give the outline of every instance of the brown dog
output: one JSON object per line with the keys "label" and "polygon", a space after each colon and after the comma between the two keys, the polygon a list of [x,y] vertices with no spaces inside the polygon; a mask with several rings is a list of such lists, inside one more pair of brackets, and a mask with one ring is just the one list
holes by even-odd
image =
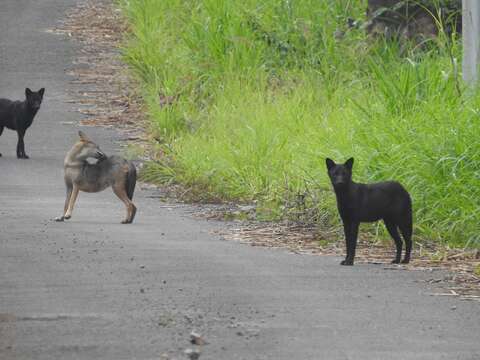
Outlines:
{"label": "brown dog", "polygon": [[[133,163],[119,156],[113,156],[107,157],[94,142],[87,137],[83,132],[79,131],[79,135],[80,139],[67,154],[64,161],[64,176],[67,192],[63,215],[55,219],[57,221],[63,221],[71,218],[74,205],[79,191],[94,193],[99,192],[111,186],[114,192],[126,206],[127,210],[127,217],[121,222],[124,224],[132,223],[137,209],[132,200],[136,182],[136,169]],[[95,164],[91,164],[86,160],[89,158],[94,158],[98,160]]]}

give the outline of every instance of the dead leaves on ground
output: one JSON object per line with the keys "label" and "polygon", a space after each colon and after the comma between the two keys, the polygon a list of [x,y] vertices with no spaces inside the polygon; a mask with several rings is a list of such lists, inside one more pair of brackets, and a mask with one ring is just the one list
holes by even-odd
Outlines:
{"label": "dead leaves on ground", "polygon": [[145,126],[140,100],[133,90],[132,79],[128,75],[127,66],[121,61],[121,55],[118,49],[123,40],[123,36],[127,27],[121,16],[120,10],[113,5],[111,1],[95,1],[89,0],[81,3],[74,9],[68,13],[65,21],[52,32],[70,37],[78,41],[81,47],[78,55],[73,64],[73,68],[67,72],[72,78],[71,82],[74,86],[69,103],[78,105],[77,111],[86,116],[80,123],[87,126],[99,126],[114,127],[127,133],[128,137],[146,141],[143,130]]}

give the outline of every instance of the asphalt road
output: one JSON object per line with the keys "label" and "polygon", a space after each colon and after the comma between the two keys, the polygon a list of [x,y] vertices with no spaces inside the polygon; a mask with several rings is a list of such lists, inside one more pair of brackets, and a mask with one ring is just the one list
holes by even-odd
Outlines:
{"label": "asphalt road", "polygon": [[[97,195],[81,194],[70,222],[56,223],[50,220],[61,214],[64,198],[62,167],[64,154],[76,138],[77,124],[80,117],[66,101],[70,81],[65,73],[78,50],[72,42],[45,30],[53,27],[75,0],[1,0],[0,9],[0,97],[22,98],[26,85],[35,90],[46,86],[45,102],[26,136],[26,151],[31,160],[17,160],[15,156],[16,134],[6,129],[0,140],[0,225],[0,359],[160,359],[167,353],[170,359],[184,359],[184,349],[196,347],[188,343],[191,330],[201,332],[209,344],[198,348],[202,353],[200,359],[344,359],[367,360],[449,359],[480,360],[480,304],[430,295],[434,290],[421,281],[436,276],[430,273],[383,270],[383,266],[340,267],[338,258],[295,255],[285,251],[251,247],[222,240],[211,233],[223,224],[191,219],[186,208],[159,202],[152,190],[137,191],[135,199],[139,209],[134,225],[119,225],[124,213],[123,206],[109,190]],[[86,132],[110,154],[118,148],[118,133],[98,128],[86,128]]]}

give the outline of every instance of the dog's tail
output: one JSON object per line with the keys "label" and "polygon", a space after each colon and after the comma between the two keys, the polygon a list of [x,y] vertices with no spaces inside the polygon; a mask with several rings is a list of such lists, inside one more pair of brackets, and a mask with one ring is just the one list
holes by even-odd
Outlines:
{"label": "dog's tail", "polygon": [[137,177],[137,173],[135,165],[131,162],[129,162],[129,169],[127,174],[126,185],[126,189],[127,195],[130,200],[132,200],[136,184]]}

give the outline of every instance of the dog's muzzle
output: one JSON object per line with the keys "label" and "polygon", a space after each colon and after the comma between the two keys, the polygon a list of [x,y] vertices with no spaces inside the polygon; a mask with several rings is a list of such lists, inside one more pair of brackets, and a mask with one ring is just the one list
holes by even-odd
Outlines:
{"label": "dog's muzzle", "polygon": [[101,151],[97,151],[95,157],[96,159],[101,160],[105,159],[107,156],[102,152]]}
{"label": "dog's muzzle", "polygon": [[332,185],[336,188],[344,188],[347,184],[347,182],[345,181],[340,181],[336,182]]}

